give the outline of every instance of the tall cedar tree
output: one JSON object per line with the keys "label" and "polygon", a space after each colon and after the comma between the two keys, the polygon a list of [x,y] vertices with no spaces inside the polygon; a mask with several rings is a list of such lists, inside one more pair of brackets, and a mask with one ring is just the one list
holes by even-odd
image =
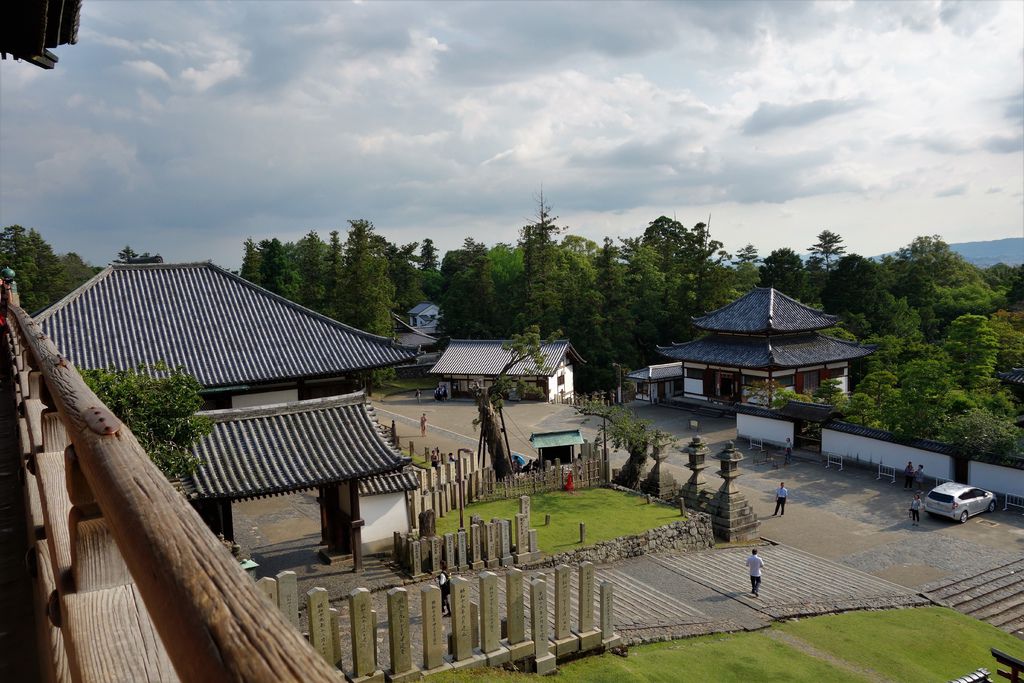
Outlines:
{"label": "tall cedar tree", "polygon": [[516,327],[525,328],[531,325],[539,325],[542,331],[549,332],[558,328],[561,320],[561,312],[558,279],[560,275],[559,268],[557,237],[564,229],[556,225],[557,217],[551,215],[549,206],[545,204],[543,193],[538,196],[537,212],[534,223],[523,226],[520,231],[519,245],[523,251],[524,277],[524,296]]}
{"label": "tall cedar tree", "polygon": [[341,277],[343,298],[339,298],[339,319],[346,324],[371,333],[390,337],[393,333],[391,312],[394,307],[395,288],[388,276],[388,265],[386,255],[371,222],[361,219],[349,221],[350,227],[345,244],[342,262]]}

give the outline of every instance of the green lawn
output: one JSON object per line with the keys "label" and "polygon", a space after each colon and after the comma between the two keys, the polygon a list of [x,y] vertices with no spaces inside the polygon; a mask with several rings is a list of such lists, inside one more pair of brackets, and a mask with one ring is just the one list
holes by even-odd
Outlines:
{"label": "green lawn", "polygon": [[[627,494],[609,489],[597,488],[579,490],[573,495],[564,491],[531,495],[531,527],[536,528],[540,551],[551,554],[579,548],[579,522],[586,522],[586,540],[588,545],[626,535],[633,535],[683,519],[677,508],[655,502],[648,505],[644,497]],[[467,523],[471,515],[476,514],[488,521],[494,518],[512,519],[518,511],[519,499],[513,499],[474,504],[467,507],[465,515]],[[458,530],[459,517],[456,510],[436,522],[439,534]],[[544,526],[545,514],[551,514],[551,526]]]}
{"label": "green lawn", "polygon": [[[891,681],[946,681],[984,667],[994,672],[995,662],[988,651],[991,646],[1015,656],[1024,656],[1024,643],[998,629],[945,608],[929,608],[849,613],[805,619],[776,625],[764,631],[700,637],[631,648],[626,658],[608,654],[587,658],[562,666],[552,680],[571,682],[685,682],[748,683],[752,681],[805,682],[877,681],[876,673]],[[534,676],[485,669],[435,676],[439,682],[520,681],[537,680]],[[799,648],[770,636],[772,630],[805,642]]]}
{"label": "green lawn", "polygon": [[437,379],[430,377],[425,377],[421,378],[407,378],[409,379],[397,378],[391,379],[374,388],[374,397],[386,397],[394,394],[407,393],[411,395],[418,387],[422,392],[423,400],[433,400],[433,391],[437,384]]}

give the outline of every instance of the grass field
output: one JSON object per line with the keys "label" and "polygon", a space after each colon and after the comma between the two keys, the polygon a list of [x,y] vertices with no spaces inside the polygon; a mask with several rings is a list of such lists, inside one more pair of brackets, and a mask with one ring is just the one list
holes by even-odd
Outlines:
{"label": "grass field", "polygon": [[[537,529],[538,543],[541,552],[556,553],[582,547],[579,542],[579,522],[586,522],[586,546],[625,535],[632,535],[683,519],[677,508],[658,503],[647,504],[645,497],[630,495],[609,489],[597,488],[580,490],[573,494],[558,492],[531,495],[531,526]],[[466,508],[466,521],[473,513],[488,521],[493,518],[511,519],[518,511],[518,499],[473,504]],[[458,530],[459,517],[456,510],[436,522],[439,534]],[[545,513],[552,516],[551,526],[544,526]]]}
{"label": "grass field", "polygon": [[[788,683],[910,681],[947,681],[984,667],[994,672],[995,662],[988,649],[994,647],[1017,657],[1024,657],[1024,642],[991,626],[945,608],[928,608],[849,613],[791,621],[757,632],[702,637],[634,647],[625,658],[610,654],[586,658],[563,666],[550,680],[570,682],[713,682],[717,683],[784,682]],[[486,669],[431,677],[439,682],[526,681],[536,680],[535,676]]]}
{"label": "grass field", "polygon": [[437,384],[437,379],[430,377],[425,377],[421,378],[411,378],[407,379],[397,378],[390,379],[375,387],[374,392],[376,396],[386,397],[392,395],[406,392],[412,394],[418,387],[423,393],[423,400],[433,400],[433,391]]}

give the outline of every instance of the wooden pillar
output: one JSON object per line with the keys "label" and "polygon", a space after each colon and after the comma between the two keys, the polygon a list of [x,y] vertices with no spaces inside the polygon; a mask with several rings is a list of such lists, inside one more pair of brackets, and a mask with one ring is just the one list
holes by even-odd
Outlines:
{"label": "wooden pillar", "polygon": [[350,540],[354,572],[362,572],[361,528],[364,524],[364,520],[361,517],[359,505],[358,480],[351,480],[348,482],[351,519],[351,535]]}

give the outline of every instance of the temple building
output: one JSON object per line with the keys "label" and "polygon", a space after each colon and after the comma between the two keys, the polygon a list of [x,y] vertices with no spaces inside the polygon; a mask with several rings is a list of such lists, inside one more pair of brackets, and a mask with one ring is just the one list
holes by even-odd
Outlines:
{"label": "temple building", "polygon": [[405,493],[418,488],[419,478],[408,465],[410,461],[389,443],[363,393],[271,405],[200,412],[213,421],[213,431],[199,440],[191,450],[204,463],[181,481],[181,488],[211,529],[233,541],[234,533],[231,503],[315,489],[320,509],[322,556],[329,563],[334,557],[351,555],[358,568],[362,555],[391,548],[393,531],[406,532],[411,527]]}
{"label": "temple building", "polygon": [[[493,384],[501,371],[513,358],[513,352],[505,348],[506,340],[452,340],[429,373],[438,377],[440,385],[447,387],[450,397],[473,397],[476,387],[486,388]],[[574,365],[585,362],[568,340],[558,340],[542,344],[540,351],[544,359],[544,367],[538,368],[532,359],[524,359],[514,364],[507,372],[508,377],[523,381],[531,394],[549,402],[572,402],[575,393],[573,374]]]}
{"label": "temple building", "polygon": [[807,306],[772,288],[755,288],[732,303],[692,320],[694,326],[710,333],[695,340],[657,348],[658,352],[674,362],[636,371],[628,375],[643,386],[647,399],[656,402],[679,398],[736,403],[749,401],[751,385],[759,381],[772,380],[799,393],[811,393],[826,379],[837,379],[842,392],[849,392],[849,362],[873,353],[875,347],[828,336],[818,331],[836,325],[838,318]]}
{"label": "temple building", "polygon": [[232,502],[316,489],[320,508],[322,556],[329,561],[349,555],[358,571],[363,554],[387,548],[393,533],[411,529],[406,494],[418,481],[408,459],[393,449],[377,424],[371,405],[362,391],[371,370],[415,361],[419,350],[352,327],[303,307],[208,262],[180,264],[113,264],[34,318],[57,346],[79,369],[152,370],[155,363],[182,368],[200,382],[206,415],[214,422],[213,431],[192,447],[202,463],[180,486],[211,529],[233,539]]}
{"label": "temple building", "polygon": [[206,409],[226,409],[339,395],[362,389],[370,370],[407,363],[417,358],[418,350],[349,326],[297,304],[208,262],[179,264],[113,264],[35,317],[36,321],[78,368],[127,370],[162,362],[171,367],[181,366],[202,384]]}

